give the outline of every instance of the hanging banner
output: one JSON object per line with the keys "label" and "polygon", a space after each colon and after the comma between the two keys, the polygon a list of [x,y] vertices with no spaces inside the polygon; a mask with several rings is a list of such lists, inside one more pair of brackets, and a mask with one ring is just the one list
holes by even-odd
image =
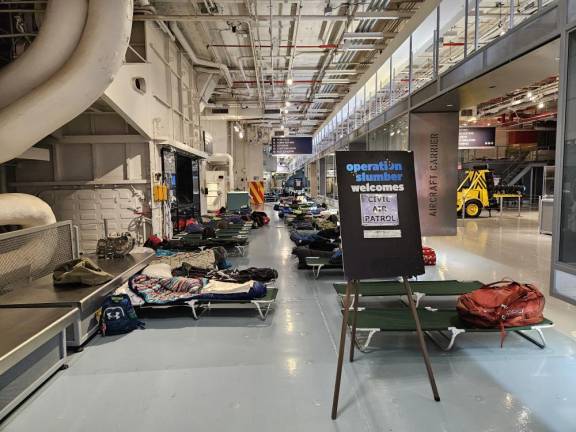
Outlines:
{"label": "hanging banner", "polygon": [[459,149],[479,149],[493,147],[495,146],[495,141],[496,131],[495,127],[464,127],[459,129],[458,146]]}
{"label": "hanging banner", "polygon": [[285,155],[308,154],[312,154],[312,137],[282,136],[284,137],[272,137],[271,154],[274,155]]}
{"label": "hanging banner", "polygon": [[403,151],[338,151],[336,155],[337,179],[339,191],[339,205],[343,257],[345,276],[349,280],[422,275],[424,270],[414,168],[413,152]]}
{"label": "hanging banner", "polygon": [[456,192],[458,185],[458,136],[459,126],[458,113],[410,113],[410,148],[414,153],[421,229],[424,236],[439,236],[456,235]]}

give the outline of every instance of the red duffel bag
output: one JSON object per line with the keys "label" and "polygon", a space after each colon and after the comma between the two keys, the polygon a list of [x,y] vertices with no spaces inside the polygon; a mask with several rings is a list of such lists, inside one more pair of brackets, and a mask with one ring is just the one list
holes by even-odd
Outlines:
{"label": "red duffel bag", "polygon": [[429,247],[423,246],[422,249],[424,264],[427,266],[431,266],[436,265],[436,255],[435,250]]}
{"label": "red duffel bag", "polygon": [[457,303],[457,309],[461,319],[477,327],[488,328],[501,328],[501,347],[505,336],[504,328],[526,326],[540,323],[544,319],[543,314],[545,299],[542,293],[534,286],[530,284],[523,284],[512,281],[499,281],[484,286],[467,294],[461,295]]}

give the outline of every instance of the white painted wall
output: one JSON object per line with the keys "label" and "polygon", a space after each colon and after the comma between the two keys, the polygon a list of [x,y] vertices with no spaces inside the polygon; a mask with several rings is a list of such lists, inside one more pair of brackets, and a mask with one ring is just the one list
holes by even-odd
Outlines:
{"label": "white painted wall", "polygon": [[261,133],[254,127],[245,127],[245,136],[242,140],[238,138],[237,134],[234,134],[233,147],[233,151],[232,155],[234,159],[235,187],[238,190],[248,191],[248,182],[250,181],[263,179],[263,173],[264,169],[263,162],[263,146],[268,137]]}
{"label": "white painted wall", "polygon": [[[162,236],[168,234],[164,229],[162,204],[153,202],[151,194],[154,174],[162,171],[159,145],[176,147],[181,151],[203,149],[200,130],[199,102],[196,83],[197,75],[186,55],[154,22],[134,24],[130,45],[139,55],[129,50],[124,64],[114,81],[104,93],[101,101],[88,111],[73,120],[39,145],[51,149],[51,162],[17,160],[16,179],[11,186],[12,190],[40,195],[51,204],[59,220],[70,219],[80,227],[82,247],[87,252],[95,250],[96,240],[104,235],[103,220],[108,218],[112,231],[131,231],[138,234],[142,231],[137,222],[138,216],[133,210],[146,212],[153,222],[146,232]],[[219,148],[227,152],[226,121],[214,128]],[[138,91],[134,84],[134,78],[143,78],[146,91]],[[206,211],[206,197],[201,194],[201,210]],[[200,172],[200,183],[204,184],[204,172]],[[111,108],[116,112],[107,112]]]}
{"label": "white painted wall", "polygon": [[209,121],[201,120],[201,127],[208,135],[209,133],[212,138],[213,153],[229,153],[229,122],[225,120]]}

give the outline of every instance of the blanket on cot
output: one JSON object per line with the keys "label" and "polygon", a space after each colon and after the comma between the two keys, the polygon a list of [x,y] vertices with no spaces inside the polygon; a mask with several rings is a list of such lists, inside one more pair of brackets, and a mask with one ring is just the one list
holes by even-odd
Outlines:
{"label": "blanket on cot", "polygon": [[191,300],[250,300],[264,297],[266,293],[266,286],[259,282],[251,281],[241,284],[216,281],[210,281],[200,278],[173,277],[169,278],[156,278],[140,274],[129,279],[129,288],[143,299],[146,304],[165,305],[182,303]]}

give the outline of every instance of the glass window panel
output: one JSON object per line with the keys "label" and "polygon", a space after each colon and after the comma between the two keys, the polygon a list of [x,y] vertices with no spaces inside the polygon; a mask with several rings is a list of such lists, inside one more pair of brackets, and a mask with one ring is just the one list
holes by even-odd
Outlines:
{"label": "glass window panel", "polygon": [[479,0],[479,34],[478,47],[480,48],[491,42],[497,38],[503,35],[509,30],[510,18],[510,0]]}
{"label": "glass window panel", "polygon": [[528,18],[538,10],[538,2],[535,0],[513,0],[514,14],[514,18],[513,25],[515,26],[523,21]]}
{"label": "glass window panel", "polygon": [[378,106],[378,111],[381,112],[389,106],[390,100],[390,60],[387,60],[379,69],[377,73],[377,84]]}
{"label": "glass window panel", "polygon": [[[568,61],[566,79],[566,107],[564,117],[565,124],[564,139],[563,169],[561,182],[561,196],[554,199],[561,199],[561,209],[559,233],[559,261],[568,265],[576,271],[576,126],[572,120],[576,115],[576,32],[571,32],[568,37]],[[563,295],[576,299],[576,287],[566,288],[561,291]]]}
{"label": "glass window panel", "polygon": [[366,110],[368,118],[372,118],[375,114],[376,110],[375,109],[376,103],[375,105],[376,85],[376,74],[374,74],[367,82],[365,86],[366,105]]}
{"label": "glass window panel", "polygon": [[358,127],[362,125],[364,120],[364,105],[365,97],[364,99],[365,86],[363,86],[357,93],[355,97],[356,115],[356,127]]}
{"label": "glass window panel", "polygon": [[392,92],[391,103],[393,104],[407,95],[409,90],[409,77],[410,39],[407,39],[396,51],[392,56]]}
{"label": "glass window panel", "polygon": [[412,35],[412,77],[413,81],[412,86],[413,91],[421,87],[434,79],[434,43],[437,20],[437,13],[436,8],[419,26]]}
{"label": "glass window panel", "polygon": [[475,50],[475,42],[476,20],[476,0],[468,0],[468,15],[467,38],[467,53],[468,55]]}
{"label": "glass window panel", "polygon": [[439,73],[442,73],[460,61],[464,58],[465,26],[465,2],[461,0],[443,0],[440,6],[439,52]]}

